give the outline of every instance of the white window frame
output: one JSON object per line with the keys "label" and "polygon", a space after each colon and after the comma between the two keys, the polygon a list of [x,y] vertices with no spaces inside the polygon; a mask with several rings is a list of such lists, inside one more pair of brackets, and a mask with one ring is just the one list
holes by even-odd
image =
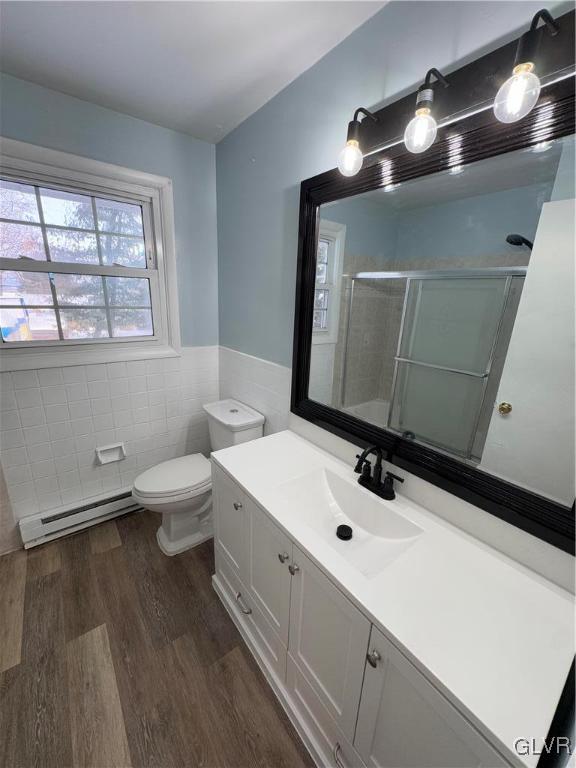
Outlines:
{"label": "white window frame", "polygon": [[329,300],[327,316],[327,328],[313,330],[312,337],[312,344],[336,344],[338,337],[338,330],[340,310],[342,275],[342,267],[345,243],[346,225],[322,219],[319,223],[318,239],[328,240],[330,244],[327,267],[327,277],[325,283],[315,283],[315,290],[321,290],[325,287],[329,292]]}
{"label": "white window frame", "polygon": [[[147,265],[152,258],[155,263],[155,274],[143,269],[122,268],[122,276],[149,278],[152,297],[154,335],[137,339],[102,339],[79,342],[72,340],[46,341],[3,344],[0,350],[0,371],[6,371],[176,356],[180,354],[180,336],[176,268],[172,183],[170,179],[70,154],[0,137],[0,173],[3,177],[29,184],[49,186],[81,193],[130,202],[148,203],[152,221],[144,221]],[[57,269],[49,262],[38,262],[34,266],[34,271],[79,273],[78,266],[72,263],[59,264]],[[118,275],[118,269],[97,265],[82,265],[82,273]],[[18,263],[10,259],[1,260],[3,269],[18,269]]]}

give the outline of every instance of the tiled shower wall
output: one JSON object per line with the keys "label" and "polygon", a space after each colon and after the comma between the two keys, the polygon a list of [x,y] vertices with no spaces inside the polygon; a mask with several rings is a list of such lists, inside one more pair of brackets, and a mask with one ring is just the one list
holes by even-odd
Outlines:
{"label": "tiled shower wall", "polygon": [[[121,489],[130,487],[137,474],[159,462],[192,452],[209,452],[207,421],[201,405],[219,398],[218,369],[218,347],[183,348],[181,357],[2,373],[0,380],[0,459],[13,513],[16,520],[24,516],[108,495]],[[102,466],[96,463],[95,448],[119,441],[125,442],[127,459]]]}

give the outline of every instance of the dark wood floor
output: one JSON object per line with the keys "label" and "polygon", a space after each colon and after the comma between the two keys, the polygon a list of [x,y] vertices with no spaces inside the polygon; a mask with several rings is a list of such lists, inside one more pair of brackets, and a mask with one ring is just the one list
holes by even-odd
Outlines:
{"label": "dark wood floor", "polygon": [[41,768],[141,766],[215,766],[276,768],[311,767],[312,762],[210,585],[214,567],[212,541],[171,559],[161,554],[154,537],[160,519],[151,513],[142,511],[26,552],[20,551],[0,558],[0,767],[5,768]]}

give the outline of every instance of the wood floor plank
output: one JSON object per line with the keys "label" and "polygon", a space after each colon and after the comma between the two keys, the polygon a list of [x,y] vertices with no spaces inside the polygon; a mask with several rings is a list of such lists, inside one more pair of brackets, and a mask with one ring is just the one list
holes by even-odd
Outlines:
{"label": "wood floor plank", "polygon": [[73,765],[66,680],[66,664],[64,647],[56,651],[50,651],[33,661],[25,661],[0,676],[0,765],[7,768],[69,768]]}
{"label": "wood floor plank", "polygon": [[0,557],[0,673],[20,663],[21,653],[27,562],[27,556],[23,549]]}
{"label": "wood floor plank", "polygon": [[124,768],[132,765],[122,711],[110,649],[106,625],[102,625],[67,643],[67,660],[70,707],[70,719],[74,767],[81,768]]}
{"label": "wood floor plank", "polygon": [[192,615],[196,613],[196,596],[177,576],[181,572],[174,558],[167,557],[160,551],[155,538],[156,526],[154,517],[141,513],[122,518],[118,523],[123,543],[138,592],[140,604],[150,637],[155,647],[160,648],[186,633]]}
{"label": "wood floor plank", "polygon": [[34,548],[28,551],[28,562],[27,579],[31,580],[52,574],[60,570],[61,566],[61,554],[59,541],[52,541]]}
{"label": "wood floor plank", "polygon": [[176,726],[173,689],[181,683],[171,679],[156,653],[140,608],[139,597],[125,548],[121,547],[103,553],[95,559],[98,585],[105,612],[109,638],[130,752],[134,766],[159,766],[166,767],[186,763],[182,740]]}
{"label": "wood floor plank", "polygon": [[61,574],[57,572],[44,577],[27,582],[25,594],[25,606],[23,626],[22,655],[22,660],[31,664],[40,663],[48,654],[63,650],[65,642],[61,582]]}
{"label": "wood floor plank", "polygon": [[174,726],[183,736],[185,753],[188,758],[188,764],[196,766],[239,766],[238,755],[233,741],[226,737],[228,731],[222,729],[222,723],[218,721],[218,712],[212,705],[212,697],[206,668],[203,664],[193,639],[187,635],[178,639],[160,651],[163,665],[170,679],[180,681],[178,685],[173,685],[172,691],[176,714]]}
{"label": "wood floor plank", "polygon": [[303,746],[257,666],[238,646],[209,669],[208,683],[212,702],[217,709],[217,720],[222,728],[226,728],[228,741],[234,739],[238,765],[254,765],[263,768],[313,768],[314,764]]}
{"label": "wood floor plank", "polygon": [[71,640],[82,635],[104,623],[103,611],[95,580],[95,566],[90,548],[88,532],[84,531],[61,540],[61,549],[62,565],[61,569],[65,631],[66,639]]}
{"label": "wood floor plank", "polygon": [[122,546],[122,543],[115,520],[111,520],[89,528],[89,533],[90,545],[92,553],[96,554],[104,552],[114,548]]}

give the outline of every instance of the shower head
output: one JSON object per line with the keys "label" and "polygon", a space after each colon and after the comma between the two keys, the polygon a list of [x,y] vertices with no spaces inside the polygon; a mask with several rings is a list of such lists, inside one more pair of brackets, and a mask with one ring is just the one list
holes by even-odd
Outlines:
{"label": "shower head", "polygon": [[514,246],[520,246],[524,245],[531,249],[533,248],[533,242],[519,234],[509,234],[506,238],[506,242]]}

